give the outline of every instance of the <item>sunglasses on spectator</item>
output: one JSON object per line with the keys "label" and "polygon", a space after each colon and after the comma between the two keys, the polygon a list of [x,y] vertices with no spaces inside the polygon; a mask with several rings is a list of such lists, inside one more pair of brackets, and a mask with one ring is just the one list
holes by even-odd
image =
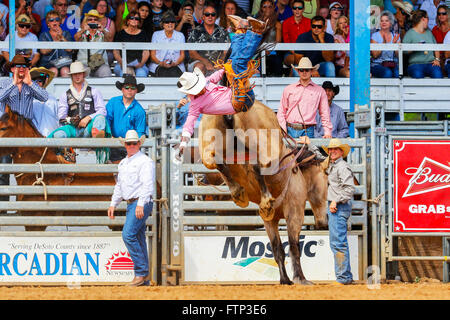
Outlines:
{"label": "sunglasses on spectator", "polygon": [[25,24],[19,24],[17,25],[21,28],[25,28],[30,29],[31,27],[31,25]]}
{"label": "sunglasses on spectator", "polygon": [[441,16],[447,15],[447,12],[438,12],[437,15],[439,16],[443,15]]}
{"label": "sunglasses on spectator", "polygon": [[28,68],[28,65],[21,64],[17,64],[15,65],[14,66],[14,67],[19,68]]}
{"label": "sunglasses on spectator", "polygon": [[318,29],[322,29],[323,27],[323,25],[312,24],[312,26],[311,24],[312,29],[317,28]]}
{"label": "sunglasses on spectator", "polygon": [[136,16],[133,16],[128,19],[130,20],[135,20],[140,21],[140,17]]}
{"label": "sunglasses on spectator", "polygon": [[129,146],[133,145],[134,146],[138,144],[138,142],[126,142],[125,145]]}
{"label": "sunglasses on spectator", "polygon": [[135,90],[138,89],[134,86],[129,85],[125,85],[124,88],[128,90]]}
{"label": "sunglasses on spectator", "polygon": [[297,68],[298,72],[307,72],[312,70],[309,69],[298,69]]}
{"label": "sunglasses on spectator", "polygon": [[48,21],[51,22],[58,21],[59,23],[60,19],[59,17],[54,17],[56,18],[49,18]]}
{"label": "sunglasses on spectator", "polygon": [[216,13],[214,12],[210,13],[204,13],[205,18],[206,17],[211,17],[209,16],[215,17],[216,15]]}
{"label": "sunglasses on spectator", "polygon": [[293,9],[291,10],[302,10],[305,8],[302,6],[297,6],[299,7],[296,6],[291,8]]}
{"label": "sunglasses on spectator", "polygon": [[343,8],[339,7],[333,7],[332,6],[331,11],[335,10],[336,11],[343,11]]}

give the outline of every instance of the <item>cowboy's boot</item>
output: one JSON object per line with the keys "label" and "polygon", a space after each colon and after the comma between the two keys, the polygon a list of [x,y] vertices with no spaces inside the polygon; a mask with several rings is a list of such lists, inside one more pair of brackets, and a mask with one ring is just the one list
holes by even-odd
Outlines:
{"label": "cowboy's boot", "polygon": [[235,15],[227,15],[227,18],[234,27],[236,29],[236,33],[245,33],[249,26],[249,22],[247,20]]}
{"label": "cowboy's boot", "polygon": [[256,19],[250,16],[246,18],[249,23],[253,32],[262,35],[266,30],[266,26],[267,28],[266,22]]}

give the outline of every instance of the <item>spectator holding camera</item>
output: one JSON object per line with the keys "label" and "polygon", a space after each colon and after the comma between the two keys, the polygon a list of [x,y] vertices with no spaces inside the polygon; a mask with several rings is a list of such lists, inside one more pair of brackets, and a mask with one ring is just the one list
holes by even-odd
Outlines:
{"label": "spectator holding camera", "polygon": [[[90,75],[94,77],[111,77],[112,75],[108,62],[108,57],[105,49],[80,49],[77,56],[77,60],[82,62],[84,65],[88,65],[90,69]],[[81,28],[75,35],[75,40],[82,42],[106,42],[106,32],[102,25],[100,24],[99,19],[103,17],[94,8],[86,14],[81,26]]]}
{"label": "spectator holding camera", "polygon": [[110,42],[114,41],[114,35],[115,37],[116,30],[114,22],[109,16],[109,13],[110,15],[112,9],[108,3],[107,0],[98,0],[96,4],[94,9],[97,10],[98,14],[102,17],[100,18],[99,19],[99,23],[102,26],[105,33],[105,41]]}
{"label": "spectator holding camera", "polygon": [[[151,42],[146,33],[142,31],[139,26],[140,22],[140,17],[138,11],[131,11],[124,21],[125,27],[116,34],[114,41],[117,42]],[[127,68],[126,73],[130,74],[134,74],[138,77],[147,77],[149,71],[146,64],[150,56],[149,50],[127,50]],[[122,77],[123,73],[122,66],[121,50],[114,50],[113,53],[117,63],[114,68],[114,75]]]}
{"label": "spectator holding camera", "polygon": [[[40,66],[50,70],[55,76],[68,77],[69,67],[72,62],[72,49],[40,49],[41,55],[41,59],[39,63]],[[49,27],[49,31],[42,32],[39,37],[39,41],[73,41],[70,32],[62,30],[61,25],[61,19],[57,11],[53,10],[46,14],[46,22]]]}
{"label": "spectator holding camera", "polygon": [[[151,55],[150,72],[159,77],[179,77],[185,71],[184,61],[185,55],[183,50],[178,50],[169,49],[165,50],[151,50],[150,55]],[[176,19],[172,11],[166,11],[162,17],[161,22],[163,29],[154,33],[152,39],[152,43],[185,43],[185,39],[183,34],[175,30]]]}
{"label": "spectator holding camera", "polygon": [[182,8],[180,12],[181,14],[181,19],[179,23],[177,25],[175,30],[180,32],[184,35],[186,40],[188,38],[190,33],[198,24],[195,20],[193,14],[194,10],[194,6],[192,2],[188,1],[186,1],[182,6]]}
{"label": "spectator holding camera", "polygon": [[32,12],[32,9],[34,1],[32,0],[16,0],[16,7],[15,16],[16,20],[22,15],[27,15],[30,19],[31,24],[32,26],[30,31],[36,35],[38,35],[41,30],[41,20],[38,14]]}

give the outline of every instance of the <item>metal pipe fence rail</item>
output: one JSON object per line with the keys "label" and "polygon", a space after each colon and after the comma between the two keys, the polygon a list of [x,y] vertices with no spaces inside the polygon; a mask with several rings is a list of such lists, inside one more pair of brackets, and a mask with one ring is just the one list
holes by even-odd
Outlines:
{"label": "metal pipe fence rail", "polygon": [[[162,279],[162,284],[193,283],[197,282],[188,276],[189,271],[192,267],[186,247],[186,241],[190,241],[191,237],[204,237],[209,238],[240,235],[267,237],[264,228],[263,220],[258,215],[258,206],[251,202],[247,208],[239,208],[231,199],[221,200],[217,197],[230,196],[227,185],[215,186],[199,181],[204,174],[215,173],[219,171],[210,170],[199,163],[184,163],[179,165],[172,161],[174,154],[172,146],[179,141],[175,139],[167,139],[162,147],[167,154],[169,165],[168,171],[170,179],[168,190],[170,210],[164,218],[163,222],[167,233],[163,233],[163,244]],[[364,277],[368,262],[368,228],[367,193],[366,182],[367,178],[366,167],[366,138],[358,139],[343,139],[343,143],[349,143],[352,147],[354,152],[347,158],[361,185],[356,186],[355,199],[353,203],[353,210],[349,224],[351,235],[358,237],[359,276]],[[304,226],[314,226],[314,220],[309,203],[307,203],[308,214],[304,216]],[[327,235],[328,232],[313,230],[303,230],[302,235]],[[312,143],[323,146],[329,142],[325,139],[312,139]],[[285,236],[286,223],[283,218],[280,222],[281,233]],[[198,139],[191,139],[190,146],[198,147]],[[162,130],[170,137],[170,130]]]}
{"label": "metal pipe fence rail", "polygon": [[[9,213],[0,215],[0,224],[5,230],[0,231],[0,237],[25,238],[29,239],[47,237],[58,238],[77,237],[94,239],[104,237],[121,237],[120,228],[125,224],[125,217],[120,215],[127,207],[124,200],[116,209],[119,215],[112,220],[107,217],[107,210],[110,204],[110,198],[114,190],[114,185],[49,185],[45,186],[14,185],[0,187],[0,195],[5,196],[42,196],[43,201],[0,201],[0,211],[9,211]],[[56,139],[50,138],[1,138],[0,143],[0,148],[9,147],[21,147],[52,148],[57,147],[90,148],[105,147],[112,148],[123,147],[118,139],[110,138],[97,139],[89,138]],[[117,164],[51,164],[44,163],[40,164],[0,164],[0,174],[16,174],[21,173],[44,174],[44,182],[46,173],[112,173],[117,173]],[[146,222],[146,237],[149,243],[148,252],[150,259],[150,274],[152,281],[157,282],[159,277],[158,254],[158,206],[154,204],[152,213]],[[45,201],[43,196],[45,191],[48,196],[107,196],[109,201],[74,201],[70,199],[62,201]],[[27,226],[44,228],[50,226],[67,227],[74,227],[76,231],[16,231],[10,231],[9,226]],[[157,140],[151,137],[143,143],[142,150],[156,161]],[[48,213],[44,216],[21,216],[20,211]],[[99,216],[92,215],[82,216],[85,211],[98,212]],[[152,197],[157,200],[156,186]],[[68,216],[58,216],[62,211]],[[101,284],[109,284],[102,281]],[[113,229],[110,231],[104,228]]]}

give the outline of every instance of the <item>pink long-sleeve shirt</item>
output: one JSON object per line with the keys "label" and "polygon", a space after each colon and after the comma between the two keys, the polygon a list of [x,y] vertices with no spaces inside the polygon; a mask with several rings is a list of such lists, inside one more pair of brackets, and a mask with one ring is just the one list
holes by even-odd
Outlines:
{"label": "pink long-sleeve shirt", "polygon": [[206,78],[207,83],[206,86],[206,91],[203,95],[196,97],[191,96],[191,100],[189,108],[188,116],[182,130],[182,136],[190,138],[194,131],[194,126],[196,121],[201,114],[219,115],[234,114],[236,113],[232,105],[231,98],[232,100],[232,91],[230,88],[218,85],[217,84],[221,79],[225,71],[226,70],[222,69],[217,71],[210,76]]}
{"label": "pink long-sleeve shirt", "polygon": [[[325,135],[331,135],[332,131],[332,124],[330,120],[330,111],[327,96],[325,90],[320,86],[310,81],[308,85],[304,86],[299,82],[289,85],[284,89],[277,114],[278,121],[281,127],[286,131],[286,123],[292,123],[310,125],[315,125],[316,123],[315,119],[317,111],[319,111]],[[295,107],[298,103],[299,108]],[[300,108],[301,116],[298,110]],[[302,119],[303,116],[304,122]]]}

